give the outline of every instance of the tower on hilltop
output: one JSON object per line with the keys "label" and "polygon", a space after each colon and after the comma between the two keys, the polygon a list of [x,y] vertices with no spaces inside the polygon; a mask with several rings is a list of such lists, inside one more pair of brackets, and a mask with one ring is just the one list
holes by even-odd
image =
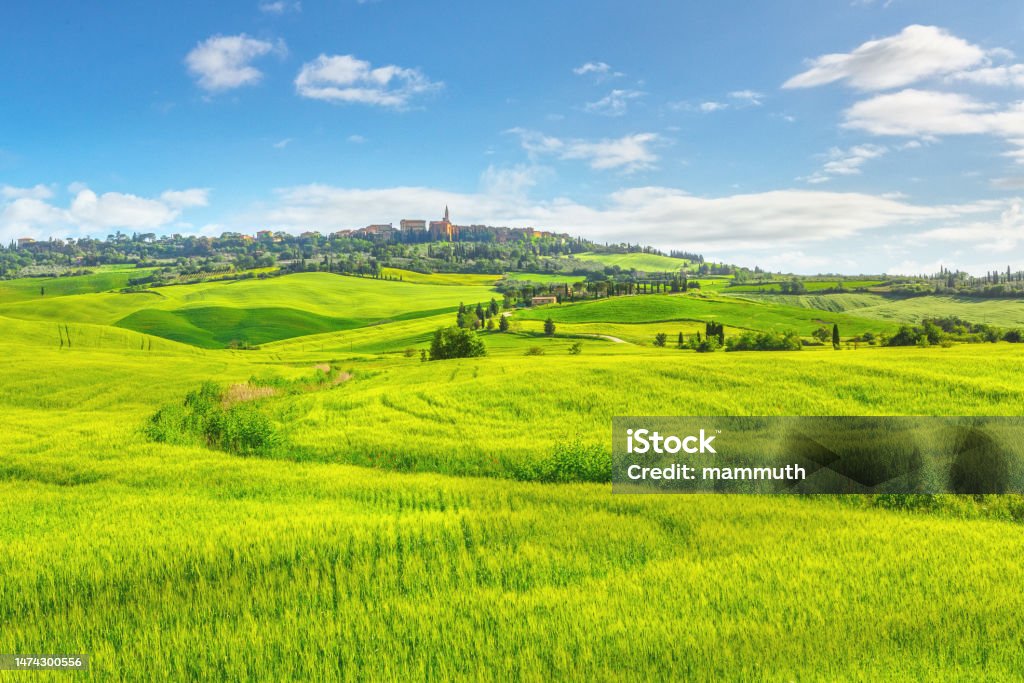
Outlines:
{"label": "tower on hilltop", "polygon": [[431,221],[429,226],[431,239],[437,241],[458,241],[459,235],[459,227],[451,223],[449,209],[446,204],[443,219],[439,221]]}

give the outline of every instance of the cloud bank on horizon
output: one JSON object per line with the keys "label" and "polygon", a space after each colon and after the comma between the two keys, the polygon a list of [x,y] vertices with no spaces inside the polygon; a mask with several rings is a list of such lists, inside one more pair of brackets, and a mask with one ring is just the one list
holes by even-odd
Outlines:
{"label": "cloud bank on horizon", "polygon": [[[195,233],[264,229],[328,231],[408,218],[429,218],[447,203],[458,222],[537,227],[612,242],[625,241],[701,251],[714,258],[793,271],[868,272],[925,271],[943,264],[981,272],[1024,257],[1024,98],[1024,67],[1011,50],[1014,40],[995,19],[964,26],[907,20],[898,29],[858,36],[849,28],[819,31],[806,47],[795,31],[776,56],[740,50],[718,66],[680,67],[671,53],[593,53],[599,34],[566,41],[528,65],[528,58],[500,49],[517,35],[515,20],[488,44],[454,50],[444,41],[424,40],[421,49],[394,50],[379,42],[403,28],[384,29],[389,3],[356,3],[346,11],[353,35],[333,37],[316,30],[329,9],[310,3],[264,2],[246,10],[249,28],[232,34],[225,24],[203,36],[178,39],[178,55],[158,50],[146,59],[179,66],[174,87],[156,97],[113,84],[122,100],[160,99],[125,132],[94,123],[112,110],[79,94],[86,120],[78,129],[108,144],[100,164],[39,133],[16,145],[0,136],[0,238],[100,235],[116,230]],[[861,23],[893,26],[894,8],[860,7]],[[25,126],[64,131],[65,119],[26,120]],[[37,84],[20,92],[37,103],[57,96]],[[156,149],[154,168],[138,159]],[[726,37],[709,36],[712,47],[725,47]],[[640,16],[632,30],[654,30]],[[945,15],[939,5],[919,14]],[[752,16],[748,30],[765,22]]]}

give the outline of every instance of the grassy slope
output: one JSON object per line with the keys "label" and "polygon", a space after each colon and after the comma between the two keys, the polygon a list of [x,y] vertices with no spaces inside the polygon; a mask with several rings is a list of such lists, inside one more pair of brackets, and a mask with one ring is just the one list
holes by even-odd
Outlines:
{"label": "grassy slope", "polygon": [[[611,496],[608,486],[524,484],[464,475],[502,473],[515,460],[545,457],[559,441],[575,439],[607,444],[610,415],[622,414],[1021,414],[1024,398],[1024,357],[1014,344],[788,353],[694,354],[593,341],[576,357],[564,352],[570,340],[491,334],[490,357],[438,363],[366,354],[418,345],[448,314],[279,342],[251,352],[204,351],[159,339],[145,352],[148,337],[126,330],[73,321],[71,351],[56,345],[55,307],[38,322],[0,318],[0,544],[0,638],[9,652],[87,652],[96,677],[138,679],[301,680],[375,673],[380,678],[715,679],[830,679],[1013,678],[1024,666],[1018,635],[1024,627],[1020,525],[854,510],[827,499],[721,496]],[[351,380],[328,391],[269,399],[261,407],[279,423],[305,462],[244,459],[202,449],[149,443],[140,430],[153,411],[209,378],[223,385],[256,375],[292,378],[309,372],[311,363],[347,355]],[[528,312],[607,317],[619,306],[614,325],[711,304],[770,326],[794,317],[792,310],[678,297],[637,297]],[[280,305],[285,292],[234,290],[234,283],[178,302],[168,310]],[[370,281],[384,299],[353,304],[378,315],[402,298],[423,305],[412,284]],[[548,355],[523,357],[525,344],[544,344]],[[295,287],[295,302],[323,290]],[[70,310],[86,297],[67,297]],[[402,475],[389,469],[434,471]]]}
{"label": "grassy slope", "polygon": [[621,254],[598,254],[588,252],[574,255],[577,260],[595,261],[607,266],[617,266],[626,270],[635,269],[639,271],[652,272],[678,271],[679,269],[690,265],[690,261],[654,254],[637,253]]}
{"label": "grassy slope", "polygon": [[768,303],[837,311],[854,311],[856,316],[880,320],[916,322],[926,317],[955,316],[977,323],[986,323],[1003,327],[1024,327],[1024,301],[1017,299],[1003,299],[972,297],[929,296],[906,298],[890,298],[875,294],[791,295],[750,295],[751,299]]}
{"label": "grassy slope", "polygon": [[481,285],[422,284],[347,277],[323,273],[307,273],[262,280],[250,280],[165,287],[136,294],[101,293],[0,305],[0,315],[24,319],[111,324],[208,348],[223,346],[231,341],[244,339],[254,344],[334,330],[350,329],[383,321],[427,316],[456,309],[460,302],[489,301],[495,294],[489,287]]}
{"label": "grassy slope", "polygon": [[[805,289],[811,292],[838,287],[840,283],[845,289],[850,290],[861,288],[877,287],[886,281],[876,279],[868,280],[860,280],[847,279],[843,280],[804,280]],[[773,283],[736,285],[724,288],[724,292],[778,292],[780,288],[780,283],[774,282]]]}
{"label": "grassy slope", "polygon": [[[90,275],[65,277],[25,278],[0,281],[0,304],[22,301],[38,302],[49,298],[81,294],[111,291],[125,287],[130,279],[146,277],[155,269],[124,267],[117,269],[103,269]],[[45,293],[40,295],[41,287]]]}
{"label": "grassy slope", "polygon": [[550,317],[557,322],[575,323],[586,322],[640,322],[689,320],[721,322],[729,326],[750,329],[782,331],[793,329],[806,336],[822,325],[839,324],[843,336],[860,334],[865,331],[879,332],[893,329],[893,323],[886,321],[865,319],[841,313],[826,312],[805,308],[763,303],[746,299],[719,297],[703,297],[690,295],[619,297],[582,303],[554,305],[524,310],[516,315],[524,319],[542,320]]}
{"label": "grassy slope", "polygon": [[[1017,637],[1024,626],[1020,527],[1006,523],[917,517],[840,507],[828,500],[726,496],[613,496],[600,485],[548,486],[427,474],[407,475],[328,464],[249,460],[197,449],[147,443],[138,430],[155,405],[176,398],[200,380],[236,381],[258,372],[295,373],[290,364],[263,366],[271,352],[206,352],[178,363],[140,352],[57,352],[0,340],[0,403],[9,420],[0,454],[0,574],[0,637],[11,651],[88,651],[95,676],[127,678],[316,679],[337,671],[390,678],[528,677],[593,679],[768,678],[1012,678],[1024,664]],[[907,349],[812,354],[654,354],[618,359],[551,357],[371,365],[334,391],[274,400],[295,433],[343,452],[435,449],[455,464],[544,448],[553,430],[606,428],[610,413],[732,410],[743,413],[998,412],[1021,405],[1024,365],[1014,347]]]}
{"label": "grassy slope", "polygon": [[394,268],[383,268],[382,273],[385,277],[394,278],[400,278],[402,282],[418,284],[473,286],[480,286],[491,287],[500,279],[501,275],[479,274],[445,273],[424,273]]}

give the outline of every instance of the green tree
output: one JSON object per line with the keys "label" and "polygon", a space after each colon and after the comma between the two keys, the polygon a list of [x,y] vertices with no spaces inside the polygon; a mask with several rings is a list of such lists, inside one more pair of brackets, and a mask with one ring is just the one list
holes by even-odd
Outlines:
{"label": "green tree", "polygon": [[430,348],[430,361],[438,360],[484,356],[486,352],[486,347],[478,335],[467,329],[451,326],[436,329]]}
{"label": "green tree", "polygon": [[678,336],[677,345],[678,348],[683,348],[685,343],[684,340],[684,336],[682,332],[679,332]]}
{"label": "green tree", "polygon": [[498,325],[499,332],[508,332],[510,326],[508,316],[502,315],[499,320],[499,327]]}
{"label": "green tree", "polygon": [[840,350],[840,335],[838,325],[834,323],[832,331],[832,343],[835,350]]}
{"label": "green tree", "polygon": [[812,332],[812,337],[821,342],[824,343],[829,339],[831,333],[827,327],[823,326]]}
{"label": "green tree", "polygon": [[554,322],[550,317],[544,321],[544,334],[547,336],[554,336],[556,328]]}
{"label": "green tree", "polygon": [[666,333],[657,333],[654,341],[654,345],[658,347],[663,347],[666,345],[667,337]]}

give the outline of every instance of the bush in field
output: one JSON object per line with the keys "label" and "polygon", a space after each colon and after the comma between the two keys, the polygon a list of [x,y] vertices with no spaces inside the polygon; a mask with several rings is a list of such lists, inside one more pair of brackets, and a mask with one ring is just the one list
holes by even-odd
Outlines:
{"label": "bush in field", "polygon": [[179,444],[193,444],[198,443],[242,455],[261,455],[270,452],[279,442],[279,437],[273,423],[250,403],[241,403],[228,407],[224,406],[221,392],[213,382],[206,382],[198,389],[188,393],[182,405],[162,407],[151,418],[145,430],[148,437],[154,441]]}
{"label": "bush in field", "polygon": [[439,328],[435,331],[430,350],[430,361],[460,358],[477,357],[486,355],[486,347],[477,334],[470,330],[453,326],[444,328]]}
{"label": "bush in field", "polygon": [[558,443],[548,456],[528,462],[515,462],[510,464],[513,476],[518,480],[561,483],[570,482],[606,482],[611,481],[612,457],[600,444],[585,444],[578,439],[571,441]]}
{"label": "bush in field", "polygon": [[726,341],[726,351],[793,351],[802,349],[802,344],[798,333],[790,331],[783,334],[771,332],[746,332],[737,337],[732,337]]}
{"label": "bush in field", "polygon": [[545,355],[545,351],[542,347],[532,346],[527,349],[524,353],[524,355],[529,356],[538,356]]}
{"label": "bush in field", "polygon": [[667,340],[667,335],[664,333],[659,333],[655,335],[654,345],[658,347],[665,347]]}

